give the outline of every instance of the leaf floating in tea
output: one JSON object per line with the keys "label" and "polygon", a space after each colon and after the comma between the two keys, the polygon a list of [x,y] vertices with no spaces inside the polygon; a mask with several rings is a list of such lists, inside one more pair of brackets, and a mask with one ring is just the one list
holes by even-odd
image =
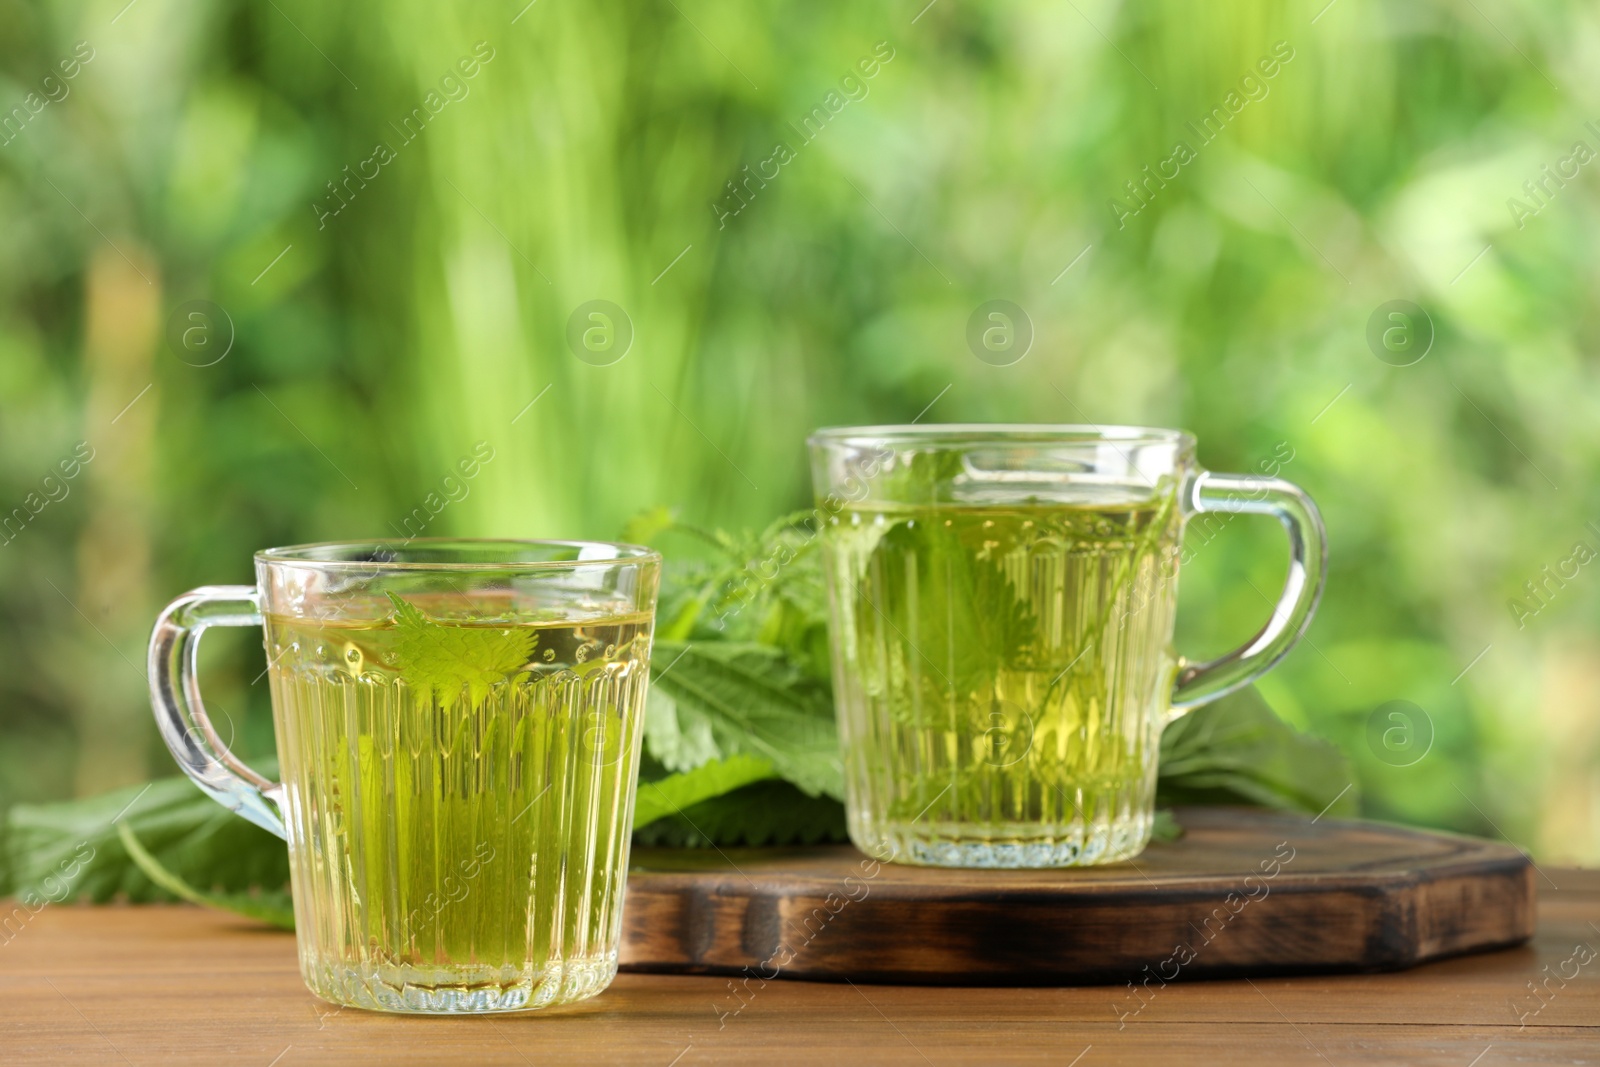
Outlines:
{"label": "leaf floating in tea", "polygon": [[524,627],[497,628],[490,626],[445,625],[432,621],[417,608],[391,592],[388,596],[395,606],[397,670],[422,701],[435,700],[443,711],[451,709],[465,688],[472,703],[479,703],[487,697],[492,685],[520,672],[532,657],[538,635]]}
{"label": "leaf floating in tea", "polygon": [[918,521],[896,521],[881,537],[872,553],[884,577],[881,593],[863,589],[859,593],[872,611],[888,611],[886,619],[916,650],[921,665],[931,668],[944,687],[979,693],[992,689],[994,675],[1002,664],[1031,657],[1039,625],[1031,605],[1020,597],[1012,579],[984,544],[982,533],[952,528],[929,514]]}
{"label": "leaf floating in tea", "polygon": [[[839,718],[847,775],[867,811],[857,841],[908,850],[929,862],[977,866],[1042,865],[1092,862],[1135,854],[1148,837],[1157,730],[1176,665],[1170,648],[1180,526],[1166,497],[1119,491],[1102,499],[1035,498],[896,504],[871,501],[843,508],[826,529],[825,545],[838,599]],[[883,529],[875,541],[858,533]]]}

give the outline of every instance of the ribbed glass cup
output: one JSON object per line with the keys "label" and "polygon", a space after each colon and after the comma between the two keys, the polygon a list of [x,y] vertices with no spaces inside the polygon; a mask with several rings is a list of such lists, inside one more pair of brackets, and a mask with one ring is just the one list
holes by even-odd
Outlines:
{"label": "ribbed glass cup", "polygon": [[398,1012],[449,1013],[529,1010],[582,999],[606,988],[616,971],[659,557],[631,546],[543,542],[418,542],[274,549],[257,555],[258,589],[201,590],[176,604],[157,626],[195,634],[233,604],[227,623],[264,622],[282,781],[259,788],[215,742],[191,683],[184,739],[201,741],[199,754],[174,745],[181,762],[215,796],[287,838],[302,972],[313,993],[335,1003]]}
{"label": "ribbed glass cup", "polygon": [[[834,689],[845,773],[847,826],[862,850],[902,862],[955,867],[1035,868],[1107,863],[1139,854],[1152,831],[1161,730],[1179,714],[1250,682],[1284,656],[1307,625],[1321,587],[1324,535],[1315,508],[1299,488],[1274,477],[1214,474],[1198,467],[1193,437],[1180,431],[1137,427],[920,425],[821,429],[809,439],[828,594]],[[1188,664],[1172,648],[1181,543],[1186,519],[1203,511],[1252,512],[1276,516],[1290,537],[1290,563],[1285,589],[1266,627],[1247,645],[1210,663]]]}

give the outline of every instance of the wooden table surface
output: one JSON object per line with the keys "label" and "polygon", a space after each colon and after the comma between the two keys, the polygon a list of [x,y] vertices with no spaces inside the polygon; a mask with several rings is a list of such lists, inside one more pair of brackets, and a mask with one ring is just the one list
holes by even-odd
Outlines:
{"label": "wooden table surface", "polygon": [[1553,869],[1541,872],[1538,933],[1527,947],[1434,963],[1402,973],[1172,983],[1119,1023],[1118,1011],[1137,1006],[1126,987],[984,988],[891,987],[777,980],[736,999],[726,978],[625,975],[591,1001],[545,1014],[471,1018],[402,1017],[335,1008],[309,996],[298,975],[292,936],[191,907],[46,907],[0,948],[0,1064],[242,1064],[264,1067],[365,1063],[626,1064],[660,1067],[745,1063],[1047,1064],[1086,1067],[1108,1064],[1393,1064],[1486,1067],[1512,1063],[1600,1064],[1600,873]]}

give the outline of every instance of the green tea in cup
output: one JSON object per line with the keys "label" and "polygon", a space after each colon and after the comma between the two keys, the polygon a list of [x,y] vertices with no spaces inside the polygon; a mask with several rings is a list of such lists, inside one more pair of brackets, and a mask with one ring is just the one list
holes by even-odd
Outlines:
{"label": "green tea in cup", "polygon": [[[1139,854],[1151,836],[1160,730],[1180,713],[1248,683],[1286,654],[1308,622],[1322,583],[1324,533],[1314,507],[1300,490],[1277,478],[1206,473],[1194,463],[1194,439],[1178,431],[1129,428],[998,426],[910,426],[823,430],[810,439],[829,593],[834,684],[846,778],[848,827],[858,848],[904,862],[961,867],[1050,867],[1112,862]],[[1291,564],[1285,592],[1266,627],[1245,647],[1208,664],[1188,664],[1171,648],[1184,520],[1207,509],[1278,516],[1290,534]]]}
{"label": "green tea in cup", "polygon": [[[204,587],[176,600],[158,620],[151,647],[153,697],[163,733],[183,769],[218,800],[287,840],[302,972],[312,992],[335,1003],[400,1012],[447,1013],[529,1010],[585,998],[605,989],[615,974],[660,557],[630,546],[579,543],[416,540],[276,549],[258,553],[256,587]],[[207,626],[264,624],[282,783],[269,782],[233,757],[211,729],[192,674],[194,642]]]}

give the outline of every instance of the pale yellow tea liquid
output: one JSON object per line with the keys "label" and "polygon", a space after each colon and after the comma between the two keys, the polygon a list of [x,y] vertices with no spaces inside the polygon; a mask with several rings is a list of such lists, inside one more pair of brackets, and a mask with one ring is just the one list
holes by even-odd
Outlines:
{"label": "pale yellow tea liquid", "polygon": [[1175,676],[1172,632],[1180,525],[1172,493],[1148,502],[1089,505],[1036,501],[1014,504],[847,507],[832,518],[824,540],[836,618],[845,622],[833,636],[838,710],[851,810],[850,834],[860,848],[905,862],[972,867],[1042,867],[1107,862],[1139,853],[1149,838],[1159,735]]}
{"label": "pale yellow tea liquid", "polygon": [[[649,653],[650,617],[631,613],[576,625],[497,619],[432,619],[407,638],[396,617],[353,626],[269,616],[266,622],[302,969],[311,990],[330,1001],[373,1008],[429,1012],[519,1010],[578,1000],[607,986],[614,974]],[[428,616],[463,613],[423,598],[413,602]]]}

